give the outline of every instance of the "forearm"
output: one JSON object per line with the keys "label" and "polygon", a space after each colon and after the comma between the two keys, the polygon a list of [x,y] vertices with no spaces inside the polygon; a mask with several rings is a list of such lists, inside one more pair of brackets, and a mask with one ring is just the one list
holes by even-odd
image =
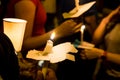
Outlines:
{"label": "forearm", "polygon": [[101,22],[100,24],[95,31],[93,35],[93,42],[94,44],[98,44],[102,39],[105,32],[106,27],[109,21],[108,18],[104,18]]}
{"label": "forearm", "polygon": [[33,37],[30,37],[23,40],[24,41],[23,44],[23,49],[28,50],[32,49],[36,49],[39,48],[39,49],[45,45],[47,41],[48,40],[49,40],[52,33],[52,31],[49,32],[45,34]]}
{"label": "forearm", "polygon": [[104,35],[107,24],[112,20],[113,20],[114,17],[120,14],[120,5],[118,8],[112,11],[109,15],[104,18],[103,19],[98,27],[95,31],[93,37],[93,43],[97,44],[98,43],[102,40],[100,39],[103,38],[103,34]]}
{"label": "forearm", "polygon": [[101,49],[98,49],[97,54],[99,58],[105,57],[105,60],[118,64],[120,64],[120,54],[117,53],[113,53],[105,51]]}
{"label": "forearm", "polygon": [[120,55],[118,54],[107,52],[106,59],[111,62],[118,64],[120,64]]}

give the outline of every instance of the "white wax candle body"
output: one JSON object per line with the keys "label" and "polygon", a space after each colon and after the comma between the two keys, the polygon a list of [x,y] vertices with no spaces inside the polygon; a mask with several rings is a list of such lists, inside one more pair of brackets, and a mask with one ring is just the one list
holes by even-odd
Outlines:
{"label": "white wax candle body", "polygon": [[81,30],[81,43],[82,45],[84,33],[85,25],[82,25],[81,28],[80,32]]}
{"label": "white wax candle body", "polygon": [[48,40],[43,52],[43,55],[46,55],[52,52],[53,42],[50,40]]}
{"label": "white wax candle body", "polygon": [[83,32],[81,32],[81,45],[83,42]]}

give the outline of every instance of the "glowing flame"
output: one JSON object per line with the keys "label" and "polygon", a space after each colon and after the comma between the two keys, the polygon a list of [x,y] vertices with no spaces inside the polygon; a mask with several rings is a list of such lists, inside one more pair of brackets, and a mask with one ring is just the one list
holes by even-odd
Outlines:
{"label": "glowing flame", "polygon": [[85,28],[85,25],[82,25],[80,30],[82,31],[80,32],[83,32]]}
{"label": "glowing flame", "polygon": [[51,39],[53,40],[55,36],[55,32],[53,32],[50,38]]}

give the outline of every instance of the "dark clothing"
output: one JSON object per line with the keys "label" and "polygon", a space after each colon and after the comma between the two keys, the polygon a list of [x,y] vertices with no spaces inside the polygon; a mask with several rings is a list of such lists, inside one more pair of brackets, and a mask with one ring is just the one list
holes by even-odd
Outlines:
{"label": "dark clothing", "polygon": [[1,63],[0,68],[0,74],[3,79],[4,80],[20,80],[19,75],[19,68],[18,59],[15,53],[14,47],[13,46],[10,40],[4,33],[0,33],[0,65]]}

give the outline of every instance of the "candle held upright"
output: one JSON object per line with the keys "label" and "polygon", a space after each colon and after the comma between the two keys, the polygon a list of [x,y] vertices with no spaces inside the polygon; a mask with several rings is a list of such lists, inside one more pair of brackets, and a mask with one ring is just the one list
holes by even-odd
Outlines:
{"label": "candle held upright", "polygon": [[52,41],[55,35],[55,33],[52,33],[52,34],[49,40],[47,40],[47,42],[43,52],[43,55],[46,55],[52,52],[53,42],[54,41]]}
{"label": "candle held upright", "polygon": [[84,33],[85,25],[82,25],[80,30],[81,32],[81,44],[82,44],[84,40],[83,39],[84,35],[83,37]]}
{"label": "candle held upright", "polygon": [[[50,38],[51,39],[47,41],[47,43],[43,52],[43,55],[46,55],[52,52],[53,45],[53,41],[52,40],[54,39],[55,35],[55,33],[53,32]],[[46,78],[47,70],[50,62],[48,61],[44,61],[43,68],[42,66],[42,71],[44,79]]]}
{"label": "candle held upright", "polygon": [[43,55],[47,55],[47,54],[52,52],[53,43],[52,40],[48,40],[44,49],[43,54]]}

